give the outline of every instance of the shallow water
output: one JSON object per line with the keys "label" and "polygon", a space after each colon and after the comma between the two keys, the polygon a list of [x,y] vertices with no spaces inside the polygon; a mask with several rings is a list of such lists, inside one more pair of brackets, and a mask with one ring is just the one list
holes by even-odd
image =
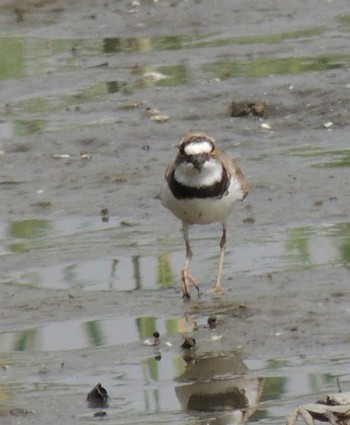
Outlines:
{"label": "shallow water", "polygon": [[[46,266],[35,267],[11,272],[3,279],[33,286],[55,289],[118,290],[148,290],[171,287],[176,284],[176,278],[184,260],[184,254],[181,248],[173,252],[160,252],[157,256],[143,254],[135,255],[121,255],[110,257],[105,255],[99,258],[77,260]],[[245,274],[259,275],[278,271],[286,271],[298,268],[316,267],[328,264],[349,266],[350,262],[350,222],[335,222],[331,223],[323,223],[293,228],[285,228],[277,232],[268,229],[255,240],[248,240],[237,249],[228,249],[226,260],[227,276]],[[117,232],[111,217],[111,223],[104,223],[95,219],[80,217],[68,217],[53,221],[51,220],[35,219],[13,222],[0,226],[3,255],[35,251],[40,251],[54,244],[56,256],[59,250],[65,251],[68,243],[83,248],[87,237],[92,244],[107,240],[106,231]],[[218,252],[214,256],[206,257],[200,271],[201,275],[206,275],[215,268]],[[193,245],[200,247],[203,240],[211,240],[213,252],[217,242],[210,234],[203,237],[193,237]],[[119,226],[120,231],[124,231],[123,226]],[[134,231],[137,239],[137,227]],[[177,243],[182,242],[179,237]]]}
{"label": "shallow water", "polygon": [[[258,404],[251,409],[249,423],[282,423],[290,411],[289,405],[292,401],[296,405],[319,398],[326,392],[335,392],[337,387],[336,376],[345,386],[349,379],[349,357],[296,357],[272,358],[268,360],[250,359],[243,360],[239,355],[220,350],[220,342],[216,342],[216,348],[197,357],[195,363],[184,361],[183,353],[169,342],[175,333],[189,331],[190,327],[181,319],[131,318],[127,320],[101,320],[82,323],[75,321],[47,326],[43,329],[30,329],[10,335],[1,335],[1,352],[11,351],[10,366],[2,371],[2,380],[6,385],[6,391],[16,394],[24,400],[41,390],[59,397],[71,392],[79,394],[95,381],[102,381],[109,394],[109,407],[102,409],[108,412],[107,420],[134,423],[141,418],[147,423],[170,421],[170,423],[191,423],[192,419],[199,423],[240,423],[235,416],[239,413],[229,412],[227,408],[217,411],[210,411],[204,403],[200,408],[184,412],[183,399],[187,392],[194,393],[210,378],[215,377],[209,388],[213,391],[220,391],[220,385],[225,385],[226,391],[232,387],[244,388],[251,397],[256,396],[257,386],[261,386],[262,390]],[[72,369],[71,356],[65,354],[64,350],[78,350],[81,354],[80,359],[89,356],[88,348],[102,349],[109,346],[117,353],[120,345],[142,344],[144,333],[149,335],[155,326],[162,331],[161,345],[153,347],[144,346],[141,357],[136,359],[131,357],[128,361],[120,362],[116,357],[113,362],[113,373],[108,364],[95,364],[90,376]],[[31,361],[36,373],[19,377],[17,370],[29,367],[23,364],[18,352],[43,353],[53,350],[55,361],[47,368],[44,361]],[[73,411],[82,420],[88,420],[92,413],[101,409],[89,409],[80,402]],[[147,326],[142,326],[144,320]]]}
{"label": "shallow water", "polygon": [[[348,328],[349,303],[348,290],[350,257],[348,108],[349,76],[349,18],[347,2],[264,2],[254,3],[223,1],[217,4],[202,2],[143,2],[139,8],[122,1],[82,6],[51,2],[36,5],[20,3],[16,12],[10,4],[1,5],[0,62],[0,186],[2,193],[0,231],[1,330],[0,415],[11,423],[17,419],[11,408],[20,407],[27,424],[87,423],[97,421],[86,402],[86,394],[100,381],[111,397],[104,420],[112,423],[239,424],[245,411],[250,423],[281,424],[292,409],[304,403],[318,400],[325,392],[336,392],[338,376],[345,391],[349,387]],[[185,132],[195,129],[210,131],[226,151],[238,158],[252,188],[245,204],[238,206],[232,219],[224,271],[226,292],[217,296],[207,292],[214,280],[218,259],[219,226],[190,229],[194,252],[193,271],[200,281],[202,296],[183,303],[179,275],[185,256],[179,224],[160,208],[157,197],[166,165],[176,153],[170,149]],[[264,119],[230,117],[229,104],[236,99],[265,101],[270,112]],[[197,338],[197,352],[184,353],[179,347],[186,336]],[[232,402],[238,402],[237,388],[245,391],[249,406],[233,409]],[[160,346],[143,345],[155,330],[161,333]],[[206,318],[214,312],[218,319],[218,329],[209,331]],[[152,122],[155,115],[167,116]],[[108,209],[107,218],[100,211]]]}

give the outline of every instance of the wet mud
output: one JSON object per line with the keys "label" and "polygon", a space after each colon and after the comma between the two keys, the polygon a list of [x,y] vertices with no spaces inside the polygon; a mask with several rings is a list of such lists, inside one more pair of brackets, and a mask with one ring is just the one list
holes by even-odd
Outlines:
{"label": "wet mud", "polygon": [[[162,1],[127,1],[85,2],[10,0],[0,3],[0,255],[0,422],[6,424],[109,423],[232,424],[247,423],[284,424],[288,414],[297,406],[337,391],[337,377],[344,391],[350,388],[349,330],[350,235],[349,172],[350,15],[347,1]],[[180,271],[184,260],[184,248],[179,224],[159,203],[159,192],[166,166],[176,156],[174,146],[189,130],[208,131],[217,141],[219,147],[237,160],[251,186],[246,202],[236,206],[230,221],[222,294],[211,294],[219,259],[220,225],[192,227],[191,238],[194,255],[192,269],[200,284],[201,294],[186,302],[181,297]],[[87,398],[93,388],[103,399],[103,405],[89,405]]]}

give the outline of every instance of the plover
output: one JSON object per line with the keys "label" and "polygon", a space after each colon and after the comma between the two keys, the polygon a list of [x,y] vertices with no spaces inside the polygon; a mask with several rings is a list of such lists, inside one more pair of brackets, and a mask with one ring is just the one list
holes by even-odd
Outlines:
{"label": "plover", "polygon": [[214,291],[222,291],[221,277],[225,252],[227,219],[235,203],[239,200],[244,200],[248,193],[248,185],[239,166],[226,154],[216,150],[215,140],[204,132],[195,132],[187,135],[179,142],[177,158],[166,168],[165,179],[161,191],[161,204],[171,211],[181,221],[186,250],[186,259],[182,274],[182,288],[184,298],[190,298],[190,288],[193,284],[199,292],[199,288],[196,280],[189,271],[190,263],[193,255],[189,240],[189,226],[196,224],[203,225],[221,221],[222,227],[222,236],[220,242],[220,257],[217,278]]}

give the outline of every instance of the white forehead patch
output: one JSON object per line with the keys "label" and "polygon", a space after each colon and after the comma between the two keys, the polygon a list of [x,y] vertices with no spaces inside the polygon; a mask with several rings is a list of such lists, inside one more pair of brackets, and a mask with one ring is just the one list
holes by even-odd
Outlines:
{"label": "white forehead patch", "polygon": [[211,152],[212,150],[212,145],[209,141],[204,140],[200,142],[195,142],[187,144],[184,149],[186,155],[190,155],[207,154]]}

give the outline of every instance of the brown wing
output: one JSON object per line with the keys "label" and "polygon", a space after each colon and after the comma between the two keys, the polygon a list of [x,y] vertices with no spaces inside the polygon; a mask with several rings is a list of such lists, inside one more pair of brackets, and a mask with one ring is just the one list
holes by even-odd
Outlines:
{"label": "brown wing", "polygon": [[166,169],[165,174],[165,178],[168,180],[171,174],[172,174],[176,164],[177,163],[173,162],[169,164]]}
{"label": "brown wing", "polygon": [[227,169],[229,176],[236,176],[241,186],[243,194],[242,200],[244,200],[248,194],[249,190],[249,186],[247,181],[244,176],[240,168],[237,163],[224,153],[220,152],[217,152],[216,156],[223,164],[226,169]]}

